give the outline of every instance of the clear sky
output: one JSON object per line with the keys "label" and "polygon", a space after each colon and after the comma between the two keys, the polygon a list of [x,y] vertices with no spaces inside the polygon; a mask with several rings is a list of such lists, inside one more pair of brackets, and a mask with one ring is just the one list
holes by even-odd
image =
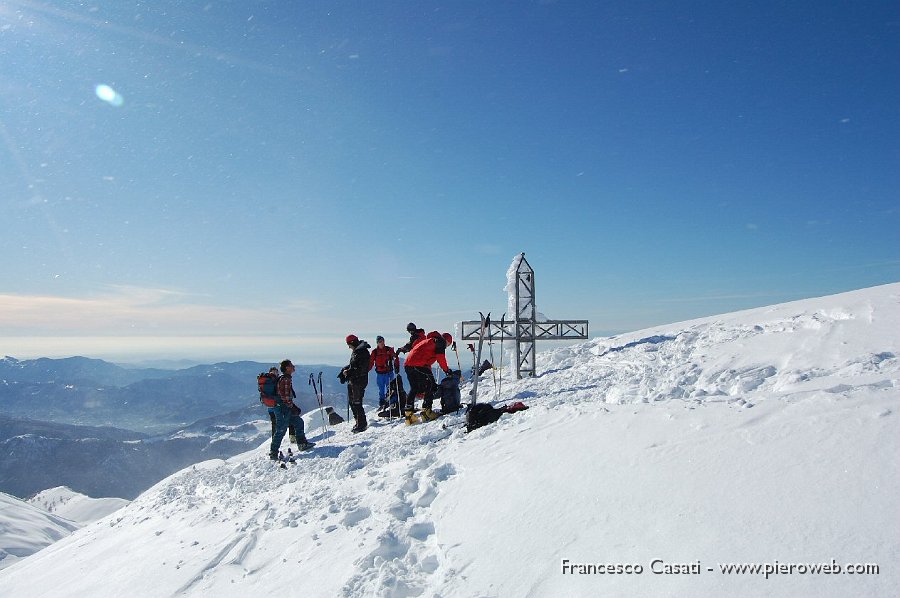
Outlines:
{"label": "clear sky", "polygon": [[288,356],[301,363],[346,361],[345,334],[403,343],[407,321],[442,331],[483,311],[503,312],[507,266],[523,250],[536,272],[537,305],[548,317],[589,319],[595,335],[900,281],[900,3],[883,2],[405,1],[302,2],[268,1],[149,2],[4,0],[0,5],[0,353],[19,357],[85,355],[125,361],[148,357],[273,360]]}

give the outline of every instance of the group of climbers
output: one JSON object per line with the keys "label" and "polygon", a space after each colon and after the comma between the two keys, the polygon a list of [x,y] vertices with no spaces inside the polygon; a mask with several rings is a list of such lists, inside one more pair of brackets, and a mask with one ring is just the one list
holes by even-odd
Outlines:
{"label": "group of climbers", "polygon": [[[446,376],[451,376],[451,371],[444,352],[454,343],[450,333],[428,332],[410,322],[406,328],[410,336],[409,342],[396,350],[386,344],[383,336],[376,336],[376,347],[371,350],[369,343],[353,334],[346,336],[345,341],[351,355],[348,365],[342,368],[338,376],[341,383],[347,385],[348,403],[355,421],[352,432],[359,433],[368,427],[363,401],[370,371],[374,368],[379,391],[379,408],[402,412],[408,423],[416,423],[415,402],[418,396],[422,397],[421,417],[426,421],[434,420],[441,415],[432,410],[437,383],[432,370],[433,363],[437,363]],[[280,367],[281,374],[274,379],[274,395],[270,397],[264,387],[265,377],[277,375],[274,371],[259,376],[261,399],[268,408],[272,425],[272,441],[269,456],[276,461],[282,440],[289,427],[291,431],[290,440],[297,443],[299,450],[307,450],[313,446],[305,437],[303,420],[300,416],[300,410],[292,401],[296,397],[292,385],[292,375],[295,369],[290,360],[284,360]],[[406,353],[404,368],[410,388],[408,393],[404,391],[400,374],[400,355]]]}
{"label": "group of climbers", "polygon": [[[420,394],[423,398],[421,417],[428,422],[439,416],[432,409],[435,389],[438,387],[431,367],[436,361],[446,375],[450,375],[451,371],[445,356],[445,350],[454,343],[451,334],[434,331],[427,333],[413,323],[409,323],[406,328],[411,337],[408,343],[396,350],[386,344],[383,336],[376,336],[376,348],[369,352],[370,345],[352,334],[345,339],[352,352],[350,364],[341,370],[340,379],[348,384],[348,399],[356,421],[353,432],[360,432],[368,428],[362,402],[369,371],[374,368],[379,391],[379,410],[392,409],[390,398],[396,402],[398,411],[402,410],[408,423],[415,423],[415,400]],[[403,365],[410,388],[408,394],[403,389],[400,374],[400,356],[403,352],[407,354]]]}

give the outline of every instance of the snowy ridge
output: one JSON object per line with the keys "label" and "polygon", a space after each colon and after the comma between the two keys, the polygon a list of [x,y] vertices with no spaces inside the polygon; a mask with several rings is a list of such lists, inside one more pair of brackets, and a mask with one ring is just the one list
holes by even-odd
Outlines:
{"label": "snowy ridge", "polygon": [[8,567],[33,554],[75,531],[79,527],[72,522],[47,512],[26,502],[5,493],[0,493],[0,569]]}
{"label": "snowy ridge", "polygon": [[27,502],[37,507],[74,523],[79,526],[83,526],[103,518],[128,504],[129,500],[118,498],[94,498],[75,492],[64,486],[45,490],[30,498]]}
{"label": "snowy ridge", "polygon": [[[502,401],[522,400],[531,407],[470,434],[462,433],[460,415],[413,427],[376,420],[364,434],[352,435],[344,424],[322,434],[318,412],[306,414],[310,438],[320,445],[283,471],[265,459],[266,446],[228,460],[204,462],[165,479],[109,518],[79,531],[0,573],[0,594],[16,596],[244,596],[271,593],[318,596],[721,596],[900,595],[900,576],[892,569],[900,559],[900,518],[895,502],[900,490],[900,427],[898,423],[900,284],[845,294],[688,322],[590,342],[538,356],[538,378],[515,381],[504,371]],[[882,567],[878,575],[726,575],[714,570],[722,562],[826,562],[875,563]],[[633,575],[571,575],[560,570],[564,558],[576,563],[637,563],[644,573]],[[700,574],[666,575],[650,572],[659,562],[697,564]],[[481,401],[495,398],[489,372],[479,384]]]}
{"label": "snowy ridge", "polygon": [[[666,326],[594,341],[538,356],[541,371],[565,372],[573,387],[560,389],[568,400],[582,398],[593,401],[600,395],[608,403],[643,402],[684,399],[696,402],[719,401],[743,401],[824,391],[840,393],[852,387],[895,386],[900,369],[897,332],[900,328],[900,284],[881,286],[877,294],[868,289],[816,300],[801,301]],[[529,385],[539,389],[545,386],[542,379]]]}

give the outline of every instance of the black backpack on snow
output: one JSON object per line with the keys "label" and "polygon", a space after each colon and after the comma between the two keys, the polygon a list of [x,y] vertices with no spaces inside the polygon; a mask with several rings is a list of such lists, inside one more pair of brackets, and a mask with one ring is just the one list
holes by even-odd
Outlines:
{"label": "black backpack on snow", "polygon": [[466,414],[466,422],[467,432],[470,432],[485,425],[496,422],[502,415],[504,411],[486,403],[477,403],[469,408]]}
{"label": "black backpack on snow", "polygon": [[459,370],[451,370],[450,374],[441,380],[438,386],[436,394],[440,398],[441,408],[441,413],[446,414],[450,412],[457,412],[461,407],[461,392],[459,387],[460,383],[461,373]]}

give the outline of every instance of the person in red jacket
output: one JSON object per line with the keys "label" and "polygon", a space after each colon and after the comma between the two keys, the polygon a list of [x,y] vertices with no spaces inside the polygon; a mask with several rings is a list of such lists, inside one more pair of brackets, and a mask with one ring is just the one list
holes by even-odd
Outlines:
{"label": "person in red jacket", "polygon": [[399,358],[392,347],[386,346],[384,336],[376,336],[376,348],[372,350],[370,356],[369,369],[375,368],[377,376],[376,378],[379,392],[379,410],[388,407],[387,400],[386,400],[388,389],[395,378],[395,374],[399,372],[400,365]]}
{"label": "person in red jacket", "polygon": [[427,421],[434,420],[438,416],[431,410],[436,384],[431,367],[436,361],[444,372],[449,375],[450,371],[445,355],[446,348],[452,344],[452,336],[448,333],[441,334],[433,330],[411,349],[405,361],[405,369],[410,388],[406,409],[406,416],[409,423],[414,423],[413,404],[417,393],[424,393],[422,417]]}

